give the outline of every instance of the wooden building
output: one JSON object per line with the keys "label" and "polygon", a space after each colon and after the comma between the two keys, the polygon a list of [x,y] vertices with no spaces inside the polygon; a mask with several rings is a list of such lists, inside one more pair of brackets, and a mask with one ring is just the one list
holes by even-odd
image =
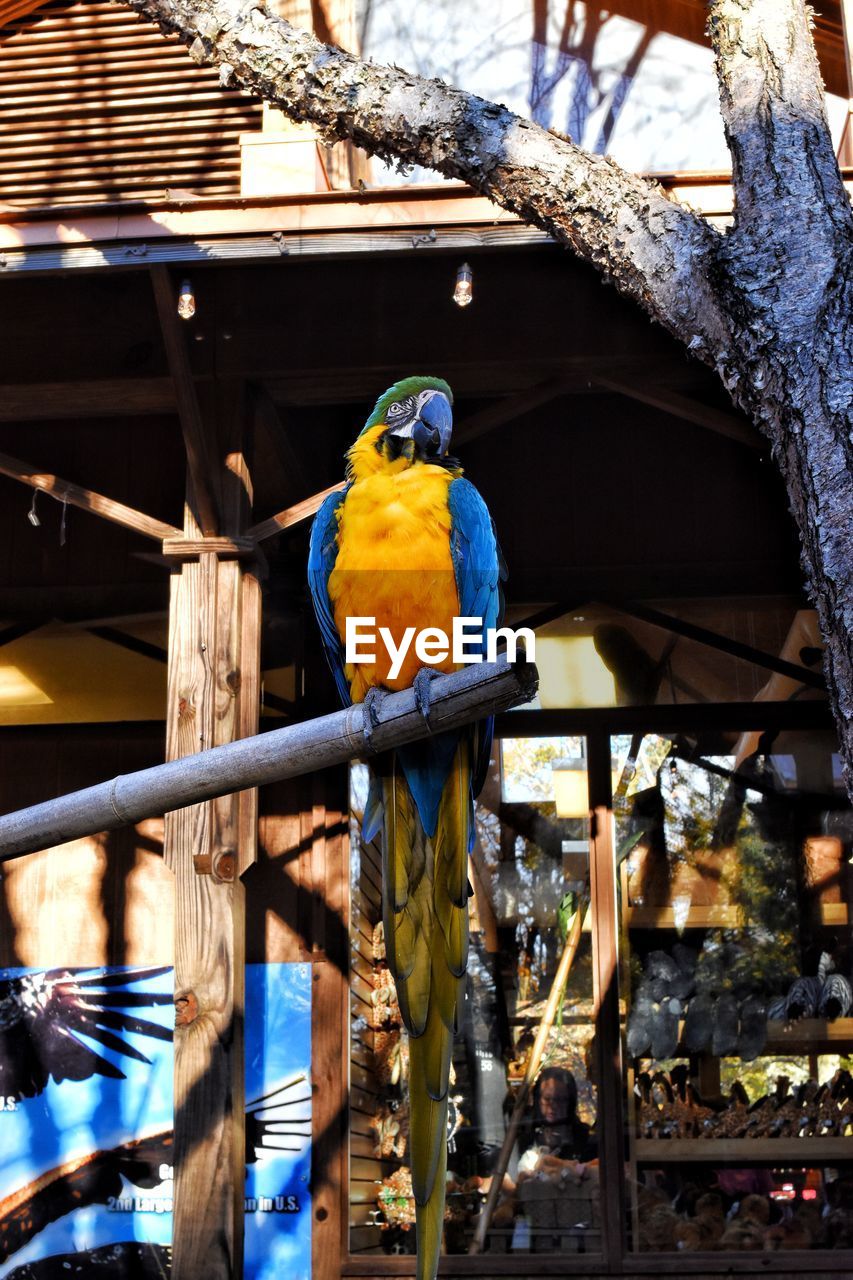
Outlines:
{"label": "wooden building", "polygon": [[[469,991],[456,1054],[446,1275],[848,1274],[853,1268],[853,1038],[849,863],[853,833],[823,681],[815,617],[803,595],[797,541],[781,481],[757,432],[733,410],[711,374],[559,247],[459,185],[375,187],[363,156],[325,149],[216,77],[122,7],[93,0],[0,0],[0,324],[0,762],[4,813],[160,761],[332,710],[337,705],[306,594],[305,567],[309,522],[378,393],[413,371],[443,375],[455,390],[455,450],[492,511],[509,568],[507,620],[535,628],[541,685],[537,704],[500,716],[493,766],[478,811]],[[104,1065],[56,1071],[50,1041],[41,1042],[42,1084],[22,1084],[2,1012],[25,987],[0,987],[0,1278],[51,1275],[116,1254],[113,1275],[367,1277],[413,1274],[404,1095],[406,1057],[382,956],[376,850],[359,839],[359,766],[295,779],[0,864],[0,962],[12,984],[52,972],[39,1008],[125,1075],[156,1046],[132,1018],[156,1019],[162,969],[175,966],[175,1135],[129,1121],[109,1172],[50,1093],[105,1080]],[[310,1106],[264,1119],[262,1090],[243,1082],[244,1043],[263,1044],[274,967],[310,997]],[[251,1241],[244,1169],[263,1157],[263,1139],[309,1123],[310,1180]],[[504,1170],[500,1154],[507,1114],[546,1014],[544,1067],[577,1102],[553,1157],[537,1089]],[[700,0],[619,0],[614,13],[699,43]],[[683,172],[662,177],[674,195],[722,221],[731,213],[726,174]],[[841,5],[826,0],[816,32],[828,89],[847,99]],[[82,1214],[150,1195],[133,1228],[86,1244]],[[53,1107],[41,1166],[8,1154],[24,1134],[33,1106]],[[304,8],[322,36],[354,43],[352,11],[316,2]],[[176,1185],[172,1250],[147,1222],[173,1171]],[[560,1001],[557,977],[573,909],[580,942]],[[454,305],[454,281],[464,260],[473,268],[474,305]],[[78,1020],[86,982],[105,977],[88,1023]],[[509,1179],[485,1221],[488,1178]]]}

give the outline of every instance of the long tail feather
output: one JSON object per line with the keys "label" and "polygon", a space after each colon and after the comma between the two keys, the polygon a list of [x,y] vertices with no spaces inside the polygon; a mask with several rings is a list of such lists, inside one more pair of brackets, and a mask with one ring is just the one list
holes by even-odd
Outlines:
{"label": "long tail feather", "polygon": [[470,820],[470,744],[466,737],[460,741],[442,791],[435,834],[431,839],[425,835],[409,787],[396,762],[382,781],[384,817],[383,864],[383,912],[387,960],[396,984],[401,1013],[410,1037],[410,1159],[416,1211],[419,1280],[435,1280],[442,1239],[447,1161],[447,1102],[454,1032],[468,951],[467,872]]}

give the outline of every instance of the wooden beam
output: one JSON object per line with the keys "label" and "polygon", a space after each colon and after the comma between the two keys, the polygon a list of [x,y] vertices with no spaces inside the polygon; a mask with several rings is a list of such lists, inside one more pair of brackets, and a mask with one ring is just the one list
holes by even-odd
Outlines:
{"label": "wooden beam", "polygon": [[298,524],[314,515],[329,494],[343,490],[346,482],[342,481],[287,508],[266,520],[251,527],[248,532],[248,536],[259,542]]}
{"label": "wooden beam", "polygon": [[177,302],[168,268],[161,264],[154,264],[150,271],[162,335],[175,393],[184,441],[194,504],[197,509],[201,532],[208,537],[219,532],[218,510],[214,495],[213,469],[208,441],[198,401],[186,347],[185,336],[180,327],[181,321],[177,314]]}
{"label": "wooden beam", "polygon": [[706,405],[699,401],[674,391],[667,386],[643,381],[625,380],[605,374],[595,374],[592,379],[598,386],[661,410],[666,413],[736,441],[759,452],[766,452],[768,447],[756,429],[745,419],[735,414]]}
{"label": "wooden beam", "polygon": [[561,395],[574,391],[588,389],[588,378],[584,375],[571,378],[557,376],[502,400],[467,418],[453,433],[452,446],[463,445],[511,421],[525,413],[550,402]]}
{"label": "wooden beam", "polygon": [[129,651],[161,663],[166,664],[168,660],[168,651],[159,646],[124,632],[113,626],[107,625],[90,624],[82,629],[109,643],[114,644]]}
{"label": "wooden beam", "polygon": [[[465,444],[509,421],[530,409],[540,406],[569,391],[578,389],[577,378],[555,377],[532,388],[528,388],[473,415],[454,433],[453,443]],[[327,496],[344,488],[345,482],[342,481],[287,508],[266,520],[255,525],[249,531],[249,535],[257,541],[262,541],[313,516]],[[587,381],[584,377],[584,390]]]}
{"label": "wooden beam", "polygon": [[[453,443],[465,444],[527,411],[548,402],[570,390],[577,390],[577,378],[555,377],[532,388],[528,388],[473,415],[454,433]],[[255,525],[249,531],[249,535],[259,542],[296,525],[313,516],[327,496],[344,488],[345,482],[342,481],[287,508],[266,520]],[[588,381],[584,377],[584,389]]]}
{"label": "wooden beam", "polygon": [[[176,812],[166,806],[164,857],[176,879],[175,982],[177,1008],[174,1077],[175,1111],[175,1182],[172,1280],[239,1280],[243,1270],[245,1160],[243,1027],[245,998],[245,894],[240,875],[255,860],[257,848],[257,796],[254,788],[242,789],[232,780],[226,791]],[[245,536],[253,490],[243,454],[247,424],[243,385],[229,381],[222,386],[208,415],[215,452],[224,462],[219,483],[223,536],[202,536],[192,501],[193,479],[188,474],[182,554],[188,557],[171,581],[166,737],[167,759],[180,766],[199,751],[204,762],[212,751],[257,733],[259,715],[261,598],[257,580],[234,555],[235,549],[255,547]],[[182,369],[200,424],[201,414],[186,368]],[[182,333],[174,339],[186,358]]]}
{"label": "wooden beam", "polygon": [[150,538],[160,541],[171,538],[179,538],[181,533],[179,529],[105,496],[62,479],[51,473],[40,472],[30,464],[6,454],[0,452],[0,473],[40,491],[46,492],[58,500],[92,513]]}
{"label": "wooden beam", "polygon": [[[632,355],[563,354],[556,355],[544,354],[538,357],[526,355],[511,359],[447,359],[442,361],[441,374],[448,382],[457,398],[522,395],[550,380],[566,379],[568,392],[597,394],[594,375],[623,377],[627,383],[635,378],[676,379],[680,370],[690,379],[691,369],[682,364],[675,370],[671,357]],[[253,367],[252,378],[261,379],[277,405],[296,406],[345,404],[362,405],[368,413],[378,394],[399,377],[399,367],[391,365],[301,368],[283,373],[271,368]]]}
{"label": "wooden beam", "polygon": [[[103,831],[115,829],[176,810],[242,789],[309,773],[363,756],[367,757],[451,729],[531,700],[539,684],[535,666],[522,660],[512,664],[503,661],[470,665],[432,681],[430,722],[424,720],[411,689],[388,694],[379,708],[379,719],[369,739],[365,734],[363,705],[358,704],[326,716],[172,759],[166,764],[135,772],[0,818],[0,861]],[[189,752],[205,729],[185,703],[173,734],[180,734]]]}
{"label": "wooden beam", "polygon": [[226,536],[196,537],[191,536],[163,539],[162,555],[166,560],[185,561],[194,559],[203,553],[212,552],[223,558],[252,558],[255,553],[255,543],[250,537],[236,535],[232,537]]}
{"label": "wooden beam", "polygon": [[[66,382],[12,384],[0,387],[0,422],[18,422],[86,417],[140,416],[178,412],[175,387],[171,377],[79,380]],[[615,357],[609,361],[598,357],[570,356],[541,361],[467,363],[443,362],[442,368],[455,393],[469,397],[492,395],[515,396],[534,395],[534,389],[565,379],[564,393],[596,392],[595,375],[620,377],[624,385],[639,374],[664,378],[673,370],[663,366],[650,370],[638,357]],[[253,370],[254,386],[262,385],[279,416],[291,406],[372,403],[378,390],[395,379],[394,367],[376,367],[294,370],[285,379],[277,369]],[[192,379],[198,388],[210,383],[210,378],[206,374]],[[551,370],[546,382],[542,374]]]}
{"label": "wooden beam", "polygon": [[249,387],[255,424],[255,470],[257,475],[259,468],[258,454],[263,445],[266,453],[277,462],[287,483],[292,484],[296,492],[304,491],[310,487],[299,456],[291,441],[291,430],[284,411],[277,406],[263,382],[255,382]]}
{"label": "wooden beam", "polygon": [[[202,1275],[213,1280],[237,1280],[242,1273],[243,1196],[245,1148],[234,1116],[242,1116],[243,1070],[242,1040],[245,927],[243,887],[238,875],[238,801],[232,781],[218,800],[173,811],[167,806],[163,855],[176,880],[175,955],[175,993],[176,1015],[174,1081],[175,1114],[173,1275],[176,1280],[191,1280]],[[240,683],[240,567],[237,561],[222,561],[208,551],[172,577],[166,730],[168,767],[185,767],[187,754],[205,764],[210,748],[235,736]]]}
{"label": "wooden beam", "polygon": [[62,420],[80,418],[130,416],[176,412],[176,402],[171,378],[152,378],[103,379],[90,381],[14,384],[0,387],[0,422],[21,422],[57,419]]}
{"label": "wooden beam", "polygon": [[822,674],[736,640],[717,632],[634,601],[625,601],[605,598],[604,602],[630,616],[758,666],[770,670],[794,680],[805,686],[825,692],[826,684]]}
{"label": "wooden beam", "polygon": [[[599,1124],[597,1129],[604,1168],[622,1169],[625,1156],[619,998],[619,930],[611,789],[610,734],[600,733],[587,735],[590,818],[590,877],[591,911],[598,927],[592,958]],[[606,1269],[616,1271],[620,1265],[625,1231],[625,1179],[615,1176],[601,1185],[602,1250]]]}
{"label": "wooden beam", "polygon": [[4,646],[17,640],[37,630],[47,622],[47,618],[42,617],[38,620],[11,624],[0,630],[0,647]]}

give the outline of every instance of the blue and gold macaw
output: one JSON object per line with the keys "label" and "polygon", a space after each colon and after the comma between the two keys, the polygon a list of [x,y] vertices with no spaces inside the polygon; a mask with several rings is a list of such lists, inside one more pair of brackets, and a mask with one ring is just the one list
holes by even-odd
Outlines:
{"label": "blue and gold macaw", "polygon": [[[452,393],[444,380],[411,376],[383,393],[347,456],[347,487],[326,499],[313,522],[309,556],[309,584],[326,651],[343,703],[364,702],[370,720],[384,691],[414,687],[417,703],[428,717],[430,676],[455,669],[451,656],[422,670],[412,646],[394,678],[390,659],[377,644],[372,662],[346,664],[344,642],[346,617],[375,617],[375,628],[388,627],[398,646],[407,628],[440,628],[449,638],[454,616],[482,619],[483,635],[500,620],[502,564],[491,519],[482,499],[447,452],[452,430]],[[474,838],[474,798],[483,783],[490,755],[492,720],[437,735],[371,759],[371,785],[362,829],[366,840],[383,833],[383,916],[387,958],[410,1039],[410,1159],[416,1208],[419,1280],[434,1280],[441,1246],[446,1183],[447,1101],[452,1046],[468,951],[467,860]]]}

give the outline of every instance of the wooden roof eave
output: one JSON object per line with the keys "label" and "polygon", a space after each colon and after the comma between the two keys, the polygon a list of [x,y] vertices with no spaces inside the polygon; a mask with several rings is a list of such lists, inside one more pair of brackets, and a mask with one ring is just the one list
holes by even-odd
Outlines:
{"label": "wooden roof eave", "polygon": [[[36,270],[36,263],[23,260],[47,252],[60,257],[37,268],[43,270],[143,265],[156,261],[195,261],[201,252],[206,257],[336,254],[365,251],[401,251],[490,247],[499,243],[544,241],[548,237],[459,182],[440,185],[327,191],[282,196],[181,198],[154,202],[101,203],[73,208],[24,209],[0,206],[0,272],[12,275],[18,266]],[[696,171],[649,175],[677,200],[722,226],[732,217],[733,199],[730,173]],[[853,199],[853,167],[841,170]]]}
{"label": "wooden roof eave", "polygon": [[[0,207],[0,253],[7,254],[50,246],[68,247],[128,242],[128,265],[137,255],[131,244],[142,241],[147,245],[170,239],[192,241],[201,239],[252,236],[307,238],[329,232],[340,238],[339,252],[347,252],[347,236],[366,232],[403,234],[398,249],[430,247],[436,228],[520,228],[519,219],[458,182],[444,185],[332,191],[269,197],[214,197],[146,203],[97,204],[78,208],[17,209]],[[728,218],[732,205],[730,173],[689,173],[653,176],[674,195],[708,217]],[[281,243],[281,253],[293,252],[293,244]]]}

